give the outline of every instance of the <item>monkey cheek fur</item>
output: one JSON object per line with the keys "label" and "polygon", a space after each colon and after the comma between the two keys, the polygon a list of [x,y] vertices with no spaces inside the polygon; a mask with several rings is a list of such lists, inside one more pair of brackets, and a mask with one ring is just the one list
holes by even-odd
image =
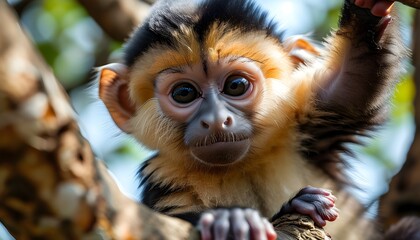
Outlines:
{"label": "monkey cheek fur", "polygon": [[251,142],[249,139],[244,139],[244,140],[232,142],[219,142],[209,145],[197,147],[191,147],[190,150],[191,154],[195,159],[204,164],[210,166],[220,166],[229,165],[237,162],[247,155]]}

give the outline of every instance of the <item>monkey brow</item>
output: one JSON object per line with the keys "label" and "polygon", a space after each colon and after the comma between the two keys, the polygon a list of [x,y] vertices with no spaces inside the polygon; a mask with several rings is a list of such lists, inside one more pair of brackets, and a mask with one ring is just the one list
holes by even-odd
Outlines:
{"label": "monkey brow", "polygon": [[243,63],[250,62],[254,62],[261,63],[260,61],[246,57],[242,56],[230,56],[227,61],[229,62],[227,63],[232,63],[238,61]]}
{"label": "monkey brow", "polygon": [[180,66],[176,66],[174,67],[170,67],[162,70],[157,73],[159,74],[163,74],[161,73],[165,74],[180,73],[185,73],[185,71],[184,67]]}
{"label": "monkey brow", "polygon": [[[163,74],[163,75],[168,74],[173,74],[177,73],[184,74],[185,72],[185,66],[173,66],[175,67],[170,67],[162,70],[157,73],[157,76]],[[154,86],[154,89],[156,86],[156,82],[158,78],[155,78],[153,82]]]}

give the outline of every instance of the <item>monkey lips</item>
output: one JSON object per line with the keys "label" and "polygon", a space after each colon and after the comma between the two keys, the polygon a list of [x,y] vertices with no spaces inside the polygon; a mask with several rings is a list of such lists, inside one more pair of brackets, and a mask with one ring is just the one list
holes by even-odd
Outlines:
{"label": "monkey lips", "polygon": [[236,135],[232,133],[220,133],[207,136],[203,138],[191,140],[187,144],[190,148],[190,152],[193,157],[197,160],[205,164],[210,165],[219,166],[224,165],[228,165],[237,162],[243,158],[247,154],[251,144],[251,142],[248,136],[240,135]]}

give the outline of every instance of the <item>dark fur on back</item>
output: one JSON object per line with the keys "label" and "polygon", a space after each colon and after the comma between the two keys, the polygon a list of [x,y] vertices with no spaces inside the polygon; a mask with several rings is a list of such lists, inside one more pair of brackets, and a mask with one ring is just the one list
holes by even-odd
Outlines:
{"label": "dark fur on back", "polygon": [[245,31],[256,31],[261,30],[274,37],[280,39],[281,35],[277,30],[277,26],[273,21],[269,20],[268,13],[262,10],[251,0],[205,0],[198,4],[193,1],[187,1],[165,0],[157,3],[153,8],[149,17],[144,24],[137,29],[125,47],[125,54],[124,59],[126,65],[130,66],[152,46],[162,44],[169,46],[174,46],[175,39],[172,33],[178,31],[182,26],[194,29],[200,41],[202,41],[207,32],[213,23],[228,23]]}
{"label": "dark fur on back", "polygon": [[386,234],[384,240],[419,240],[420,238],[420,218],[418,217],[413,216],[411,217],[406,217],[402,218],[399,222],[392,226]]}

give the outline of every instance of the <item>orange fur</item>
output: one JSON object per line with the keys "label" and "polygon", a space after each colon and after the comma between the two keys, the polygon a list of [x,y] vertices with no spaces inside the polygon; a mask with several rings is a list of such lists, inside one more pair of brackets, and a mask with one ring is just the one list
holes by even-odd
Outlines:
{"label": "orange fur", "polygon": [[282,76],[289,76],[292,70],[292,64],[288,59],[287,53],[283,51],[277,40],[273,38],[268,38],[259,32],[251,32],[245,34],[238,29],[232,29],[221,35],[224,28],[229,29],[230,26],[226,25],[219,26],[216,23],[211,29],[205,40],[204,51],[200,50],[200,45],[197,38],[192,32],[187,29],[183,29],[182,33],[174,33],[178,41],[175,49],[164,46],[156,46],[148,50],[136,63],[133,67],[130,74],[130,81],[131,97],[136,103],[140,105],[144,103],[149,99],[153,97],[153,82],[157,74],[161,71],[170,67],[181,66],[197,63],[202,60],[201,55],[208,56],[208,60],[216,62],[219,59],[229,56],[240,56],[250,58],[261,64],[261,68],[266,78],[282,79]]}
{"label": "orange fur", "polygon": [[[154,149],[159,149],[159,155],[145,169],[144,174],[152,173],[151,181],[158,182],[163,186],[170,186],[175,189],[187,187],[187,192],[169,196],[157,204],[158,207],[173,206],[179,206],[170,213],[174,214],[189,211],[196,211],[218,206],[239,205],[258,208],[267,218],[277,212],[285,201],[302,187],[314,181],[309,181],[316,171],[305,165],[304,161],[297,151],[298,138],[295,127],[296,123],[297,109],[306,103],[309,97],[304,91],[308,91],[308,84],[291,78],[283,79],[283,74],[290,73],[292,64],[286,54],[275,40],[263,37],[257,32],[244,35],[237,30],[232,30],[229,34],[219,35],[217,29],[213,28],[205,42],[206,55],[212,61],[229,56],[245,56],[258,61],[266,78],[265,89],[260,95],[260,103],[255,107],[256,115],[256,125],[262,126],[263,130],[258,135],[254,136],[250,155],[240,162],[222,169],[211,170],[194,161],[183,144],[181,125],[160,114],[158,103],[153,97],[139,100],[146,103],[138,109],[136,116],[132,118],[131,122],[135,130],[134,134],[141,142]],[[163,48],[150,50],[135,66],[132,73],[133,96],[141,96],[143,90],[152,87],[153,75],[168,67],[181,65],[185,65],[185,59],[195,59],[199,54],[187,57],[181,56],[187,52],[176,53],[172,50]],[[148,80],[139,76],[149,76]],[[163,61],[158,63],[154,61]]]}
{"label": "orange fur", "polygon": [[[205,39],[202,50],[195,36],[185,28],[183,34],[176,32],[178,41],[175,50],[165,46],[155,46],[148,50],[135,64],[130,73],[130,95],[139,107],[135,115],[130,122],[134,130],[133,134],[144,144],[153,149],[159,149],[159,155],[145,168],[144,174],[152,173],[150,181],[174,188],[187,188],[188,192],[181,192],[169,196],[158,203],[156,207],[178,206],[171,214],[189,211],[196,211],[218,206],[241,205],[259,209],[265,216],[270,217],[278,211],[283,203],[303,186],[313,183],[313,179],[323,179],[311,177],[318,172],[307,166],[298,152],[299,137],[296,131],[297,119],[303,112],[298,112],[310,99],[310,81],[289,77],[294,69],[294,65],[277,40],[266,36],[260,32],[251,32],[245,33],[226,24],[214,24]],[[259,104],[255,106],[256,118],[255,123],[262,128],[261,132],[253,138],[250,154],[240,162],[222,169],[210,169],[194,161],[183,143],[182,126],[161,113],[157,101],[153,95],[153,82],[159,72],[170,67],[187,65],[200,62],[203,55],[210,61],[216,62],[225,57],[238,56],[250,58],[258,63],[266,79],[265,88],[259,97]]]}
{"label": "orange fur", "polygon": [[234,28],[227,24],[221,24],[215,23],[211,28],[206,38],[204,46],[207,51],[209,59],[215,61],[218,59],[230,56],[240,56],[249,58],[259,62],[266,78],[273,78],[280,79],[290,73],[291,67],[291,63],[284,59],[288,59],[287,54],[281,47],[277,39],[266,37],[263,33],[258,31],[245,33],[240,29]]}
{"label": "orange fur", "polygon": [[[370,81],[354,81],[347,71],[347,61],[354,61],[350,66],[367,63],[376,63],[372,61],[353,60],[359,55],[366,56],[367,46],[358,47],[352,46],[352,34],[356,33],[351,24],[340,28],[339,33],[328,38],[325,50],[313,47],[306,40],[298,40],[287,43],[284,48],[275,35],[268,34],[265,30],[251,30],[233,26],[227,21],[223,23],[212,21],[210,26],[205,26],[203,39],[196,36],[193,29],[176,25],[174,32],[163,31],[163,36],[171,35],[171,46],[158,44],[147,46],[148,50],[135,58],[129,58],[128,63],[134,63],[128,74],[130,97],[137,107],[129,122],[134,136],[148,147],[159,150],[159,155],[149,161],[142,171],[151,187],[151,204],[156,210],[171,214],[202,211],[214,207],[244,206],[258,209],[265,217],[272,217],[291,196],[303,187],[308,185],[337,189],[338,184],[328,180],[330,176],[338,182],[342,180],[330,173],[335,170],[341,174],[340,157],[334,157],[344,151],[339,147],[353,140],[360,132],[345,132],[347,122],[358,123],[351,118],[365,117],[365,124],[375,124],[374,119],[363,113],[365,99],[372,100],[367,108],[375,110],[388,94],[371,99],[371,92],[365,90]],[[265,82],[258,86],[257,96],[247,109],[238,109],[254,117],[250,120],[253,130],[248,154],[233,164],[221,167],[205,165],[194,158],[184,142],[185,124],[188,120],[177,122],[164,114],[155,95],[155,80],[159,73],[168,68],[201,64],[206,65],[201,81],[214,81],[205,69],[230,57],[245,57],[253,60],[264,76],[257,79]],[[329,225],[333,235],[346,239],[348,234],[336,235],[359,221],[360,214],[354,211],[355,204],[350,205],[346,195],[341,197],[338,207],[348,207],[345,217]],[[295,48],[309,51],[309,55],[293,52]],[[344,140],[333,139],[337,131]],[[387,81],[388,86],[393,82],[388,79],[376,79]],[[331,161],[325,161],[329,155],[334,155]],[[334,118],[340,110],[342,118]],[[164,30],[173,29],[170,24]],[[371,72],[364,77],[375,76]],[[152,197],[160,194],[161,198]],[[324,102],[329,104],[324,108]]]}

